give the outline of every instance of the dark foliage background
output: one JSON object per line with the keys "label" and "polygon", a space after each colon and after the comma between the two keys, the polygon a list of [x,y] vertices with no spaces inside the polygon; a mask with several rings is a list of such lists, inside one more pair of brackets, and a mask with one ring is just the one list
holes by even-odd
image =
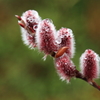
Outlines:
{"label": "dark foliage background", "polygon": [[[0,100],[100,100],[100,92],[94,88],[83,81],[78,79],[72,79],[70,84],[66,84],[66,82],[62,82],[59,78],[57,74],[55,69],[53,60],[51,57],[47,57],[47,60],[45,61],[42,60],[43,54],[38,52],[37,50],[30,50],[27,46],[23,45],[23,43],[21,39],[21,36],[20,29],[17,23],[17,19],[13,15],[17,14],[21,16],[24,11],[31,9],[37,10],[42,18],[48,18],[52,19],[55,25],[57,30],[62,27],[67,27],[72,29],[74,33],[76,42],[76,52],[75,56],[73,60],[77,67],[78,70],[79,68],[79,58],[84,51],[89,48],[92,49],[100,55],[100,45],[99,47],[100,41],[100,1],[98,0],[28,0],[0,0]],[[95,81],[100,84],[100,79],[99,79]]]}

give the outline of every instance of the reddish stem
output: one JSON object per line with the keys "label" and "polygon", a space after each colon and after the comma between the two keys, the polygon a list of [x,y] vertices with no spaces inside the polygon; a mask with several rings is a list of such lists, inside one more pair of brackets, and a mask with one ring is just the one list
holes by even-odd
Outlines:
{"label": "reddish stem", "polygon": [[82,77],[84,76],[77,70],[76,71],[76,78],[82,79],[83,80],[87,82],[92,86],[99,90],[100,92],[100,87],[97,83],[93,81],[89,82],[88,81],[86,77]]}

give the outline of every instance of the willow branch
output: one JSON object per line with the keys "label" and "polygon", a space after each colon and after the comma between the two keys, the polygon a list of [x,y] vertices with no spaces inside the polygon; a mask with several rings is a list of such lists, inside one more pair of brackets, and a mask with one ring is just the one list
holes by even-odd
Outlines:
{"label": "willow branch", "polygon": [[83,80],[90,84],[92,86],[100,91],[100,87],[97,83],[93,81],[89,82],[88,81],[86,77],[82,77],[84,76],[77,70],[76,71],[76,78],[82,79]]}

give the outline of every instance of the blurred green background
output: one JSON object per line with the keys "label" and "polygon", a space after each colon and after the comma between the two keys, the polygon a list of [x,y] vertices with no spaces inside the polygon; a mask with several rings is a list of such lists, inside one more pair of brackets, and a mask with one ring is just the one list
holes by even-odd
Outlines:
{"label": "blurred green background", "polygon": [[[100,41],[100,0],[0,0],[0,100],[100,100],[100,92],[85,82],[81,80],[77,79],[72,79],[70,84],[66,84],[66,82],[62,82],[57,74],[55,69],[53,60],[52,58],[48,56],[46,61],[42,61],[43,54],[38,52],[37,50],[30,50],[27,46],[23,45],[23,43],[21,39],[21,36],[20,29],[17,23],[17,19],[15,17],[16,13],[17,14],[21,16],[24,11],[31,9],[37,10],[40,16],[44,19],[44,18],[48,18],[52,19],[55,25],[57,30],[62,27],[72,28],[75,37],[76,45],[76,53],[74,59],[73,57],[73,61],[77,67],[78,70],[79,68],[79,58],[84,51],[89,48],[92,49],[100,55],[100,45],[99,47]],[[95,81],[99,84],[100,84],[100,79],[99,79]]]}

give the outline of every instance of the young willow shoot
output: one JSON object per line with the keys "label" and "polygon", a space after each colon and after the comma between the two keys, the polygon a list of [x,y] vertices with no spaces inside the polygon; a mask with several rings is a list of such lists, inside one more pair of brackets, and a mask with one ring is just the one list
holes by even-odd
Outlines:
{"label": "young willow shoot", "polygon": [[19,24],[21,28],[22,38],[23,42],[28,46],[32,49],[38,48],[39,51],[44,53],[44,60],[45,60],[47,55],[49,55],[53,57],[54,59],[55,70],[56,69],[58,74],[62,80],[67,80],[65,81],[69,82],[71,78],[78,78],[83,80],[90,84],[92,86],[99,90],[100,90],[100,86],[94,81],[94,79],[99,78],[100,68],[100,64],[99,66],[100,60],[98,54],[96,54],[93,50],[89,49],[85,50],[85,52],[81,55],[80,60],[80,71],[77,70],[75,65],[74,64],[71,59],[72,58],[74,57],[75,49],[75,42],[73,33],[71,29],[62,27],[62,28],[57,31],[55,28],[54,24],[53,24],[52,20],[48,19],[44,19],[42,20],[37,11],[33,10],[29,10],[25,12],[24,12],[21,17],[17,15],[14,16],[18,19],[18,24]]}

